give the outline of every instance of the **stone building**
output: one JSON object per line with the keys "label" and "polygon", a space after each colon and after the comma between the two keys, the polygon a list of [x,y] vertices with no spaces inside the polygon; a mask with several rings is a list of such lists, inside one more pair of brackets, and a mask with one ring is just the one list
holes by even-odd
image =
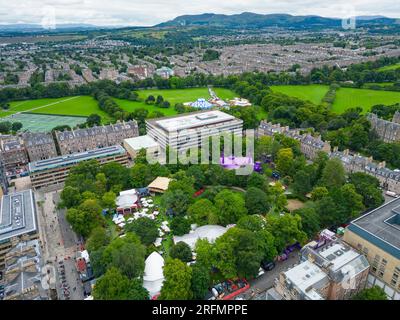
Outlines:
{"label": "stone building", "polygon": [[52,133],[32,133],[28,132],[30,133],[26,133],[22,136],[24,143],[30,162],[35,161],[42,160],[50,158],[57,156],[57,152],[55,143],[51,134]]}
{"label": "stone building", "polygon": [[392,121],[388,121],[383,119],[378,118],[376,114],[371,113],[366,116],[371,123],[372,127],[377,133],[380,138],[385,142],[391,143],[392,142],[400,142],[400,112],[397,111],[394,116]]}
{"label": "stone building", "polygon": [[365,157],[360,155],[356,155],[350,154],[349,150],[339,151],[336,149],[330,154],[330,158],[335,157],[340,159],[343,165],[345,170],[349,173],[362,172],[373,176],[377,178],[380,182],[380,186],[384,189],[395,193],[400,195],[400,171],[386,168],[386,163],[382,162],[378,163],[374,161],[372,157]]}
{"label": "stone building", "polygon": [[274,288],[267,293],[267,298],[286,300],[347,300],[366,286],[370,265],[365,257],[340,240],[335,237],[333,238],[320,238],[318,242],[314,241],[304,246],[301,252],[301,256],[300,263],[287,271],[281,272],[275,282]]}
{"label": "stone building", "polygon": [[331,148],[330,143],[322,140],[320,135],[315,137],[307,133],[301,134],[299,129],[291,129],[287,126],[282,126],[279,124],[273,124],[266,121],[262,121],[258,129],[257,134],[258,136],[262,136],[266,135],[269,136],[273,136],[276,134],[283,134],[296,140],[300,142],[300,148],[303,154],[309,159],[315,159],[318,154],[318,152],[322,151],[330,154]]}
{"label": "stone building", "polygon": [[115,145],[119,145],[123,143],[124,139],[135,137],[139,135],[137,122],[133,120],[128,122],[118,122],[115,124],[111,124],[107,126],[103,126],[60,132],[56,132],[56,137],[61,155],[83,152]]}
{"label": "stone building", "polygon": [[21,167],[26,166],[28,162],[28,156],[26,152],[26,149],[21,139],[17,137],[12,138],[7,140],[0,140],[0,161],[2,161],[6,171],[14,171]]}

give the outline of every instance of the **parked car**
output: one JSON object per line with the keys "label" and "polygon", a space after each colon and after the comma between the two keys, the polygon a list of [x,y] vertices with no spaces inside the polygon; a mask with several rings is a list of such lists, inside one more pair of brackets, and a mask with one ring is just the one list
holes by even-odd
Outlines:
{"label": "parked car", "polygon": [[266,271],[270,271],[274,269],[275,267],[275,262],[271,261],[264,261],[261,263],[261,267]]}

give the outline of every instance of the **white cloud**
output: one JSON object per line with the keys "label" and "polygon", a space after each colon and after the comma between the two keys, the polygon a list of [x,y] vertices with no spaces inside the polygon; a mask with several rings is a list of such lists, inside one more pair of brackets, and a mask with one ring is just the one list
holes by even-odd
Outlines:
{"label": "white cloud", "polygon": [[330,17],[345,17],[352,13],[359,15],[383,15],[391,17],[400,17],[400,2],[391,0],[318,0],[197,0],[112,0],[26,0],[22,1],[0,0],[0,23],[40,23],[43,19],[43,7],[50,6],[55,8],[56,23],[87,23],[101,25],[152,25],[172,19],[177,16],[187,14],[214,13],[232,14],[244,12],[269,13],[288,13],[298,15],[318,15]]}

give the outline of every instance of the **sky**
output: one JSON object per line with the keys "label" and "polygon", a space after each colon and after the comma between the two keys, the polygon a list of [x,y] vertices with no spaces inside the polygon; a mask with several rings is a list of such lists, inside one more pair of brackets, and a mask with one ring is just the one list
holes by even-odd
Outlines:
{"label": "sky", "polygon": [[328,17],[346,18],[351,16],[380,15],[396,18],[400,18],[400,1],[396,0],[271,0],[51,0],[0,0],[0,24],[28,23],[41,24],[54,23],[58,24],[71,23],[81,23],[99,25],[149,26],[170,20],[180,15],[208,13],[234,14],[244,12],[253,12],[262,14],[279,13],[287,13],[295,15],[318,15]]}

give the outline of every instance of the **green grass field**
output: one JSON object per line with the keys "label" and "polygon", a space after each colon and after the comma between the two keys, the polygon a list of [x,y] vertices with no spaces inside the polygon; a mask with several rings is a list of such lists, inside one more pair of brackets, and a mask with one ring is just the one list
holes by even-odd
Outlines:
{"label": "green grass field", "polygon": [[400,68],[400,63],[397,63],[397,64],[385,66],[378,69],[378,71],[386,71],[395,70]]}
{"label": "green grass field", "polygon": [[271,86],[271,91],[282,93],[286,95],[298,98],[306,101],[310,101],[315,104],[319,105],[327,92],[328,92],[329,88],[328,86],[320,85],[282,85],[280,86]]}
{"label": "green grass field", "polygon": [[340,88],[336,93],[336,98],[333,104],[332,111],[337,113],[341,113],[350,108],[357,107],[363,107],[364,112],[368,112],[372,106],[380,104],[389,105],[395,104],[400,102],[400,92],[383,91],[364,89]]}
{"label": "green grass field", "polygon": [[21,112],[27,112],[44,114],[61,115],[88,116],[91,114],[96,113],[100,115],[104,121],[108,122],[110,118],[107,114],[98,108],[97,100],[90,96],[75,96],[77,97],[51,98],[21,101],[14,101],[10,103],[10,108],[5,112],[0,110],[0,117],[4,117],[8,115],[15,114]]}
{"label": "green grass field", "polygon": [[[145,90],[137,91],[140,97],[143,101],[131,101],[118,99],[114,99],[120,107],[127,111],[131,112],[142,107],[150,112],[157,111],[162,112],[164,115],[169,116],[177,114],[177,113],[174,109],[174,105],[177,103],[181,103],[192,102],[200,98],[210,99],[210,96],[207,88],[191,88],[189,89],[174,89],[152,90]],[[155,98],[159,95],[163,96],[164,100],[170,101],[171,107],[169,108],[162,108],[152,105],[148,105],[143,102],[149,95],[153,95]],[[222,88],[213,88],[219,98],[226,100],[232,99],[237,96],[235,93],[228,89]]]}

